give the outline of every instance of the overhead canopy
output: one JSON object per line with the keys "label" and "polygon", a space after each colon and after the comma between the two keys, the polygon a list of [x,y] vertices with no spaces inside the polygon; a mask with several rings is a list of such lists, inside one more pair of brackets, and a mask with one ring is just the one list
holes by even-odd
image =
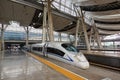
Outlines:
{"label": "overhead canopy", "polygon": [[[19,0],[16,0],[16,2],[8,0],[0,0],[0,23],[7,24],[9,24],[9,21],[15,21],[20,22],[20,25],[23,26],[32,26],[36,28],[42,28],[43,12],[43,6],[39,5],[41,6],[35,7],[38,5],[38,2],[37,4],[35,3],[34,5],[37,5],[34,7],[33,5],[32,7],[33,4],[31,4],[27,2],[26,4],[18,1]],[[66,14],[63,13],[58,11],[58,12],[54,10],[53,11],[52,13],[53,21],[54,30],[57,30],[55,31],[63,29],[64,27],[69,25],[70,24],[74,21],[76,21],[75,18],[70,15]],[[42,9],[40,8],[38,7],[42,7]],[[33,0],[28,0],[31,1]]]}
{"label": "overhead canopy", "polygon": [[[118,0],[78,0],[74,0],[74,4],[77,1],[77,5],[75,6],[81,7],[84,12],[85,19],[85,23],[87,27],[87,31],[89,32],[91,27],[89,26],[93,26],[91,18],[95,20],[96,27],[98,28],[99,34],[111,34],[120,33],[120,1]],[[13,1],[7,0],[0,0],[0,21],[1,23],[8,24],[10,20],[14,21],[18,21],[23,26],[34,26],[36,28],[42,28],[43,10],[43,4],[41,7],[40,3],[38,3],[34,2],[37,0],[11,0]],[[64,13],[63,12],[58,10],[52,9],[52,13],[53,21],[54,30],[60,32],[65,32],[71,34],[75,34],[76,28],[76,22],[77,18]],[[82,28],[83,27],[80,27],[79,31],[83,31]],[[82,26],[81,23],[80,26]],[[24,3],[21,2],[23,1]]]}
{"label": "overhead canopy", "polygon": [[75,4],[77,5],[75,6],[81,7],[81,8],[84,12],[85,19],[86,23],[90,25],[91,26],[93,26],[92,22],[92,18],[95,22],[95,24],[98,29],[99,33],[102,34],[111,34],[120,33],[120,1],[118,0],[83,0],[81,1],[77,0],[80,2]]}
{"label": "overhead canopy", "polygon": [[9,21],[16,21],[20,22],[21,25],[26,26],[29,24],[30,24],[31,21],[33,17],[35,10],[35,8],[30,7],[23,5],[12,2],[8,0],[0,0],[0,22],[5,24],[9,24]]}

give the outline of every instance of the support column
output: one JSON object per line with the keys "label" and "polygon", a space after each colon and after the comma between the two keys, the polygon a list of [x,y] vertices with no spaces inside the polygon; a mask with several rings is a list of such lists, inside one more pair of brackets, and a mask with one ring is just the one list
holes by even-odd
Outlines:
{"label": "support column", "polygon": [[53,42],[54,41],[53,28],[53,23],[51,11],[51,2],[53,1],[49,0],[48,1],[48,23],[50,36],[50,42]]}
{"label": "support column", "polygon": [[78,44],[78,40],[77,42],[78,39],[78,35],[79,27],[80,22],[78,18],[76,28],[75,41],[75,46],[79,45]]}
{"label": "support column", "polygon": [[1,58],[4,58],[4,52],[5,48],[4,37],[4,32],[7,27],[7,24],[5,27],[4,24],[2,24],[1,29],[1,44],[0,42],[1,46]]}
{"label": "support column", "polygon": [[115,51],[115,41],[113,41],[113,48]]}
{"label": "support column", "polygon": [[5,58],[4,57],[4,51],[5,53],[4,49],[5,51],[4,40],[4,24],[2,24],[1,31],[1,59]]}
{"label": "support column", "polygon": [[93,36],[94,40],[93,42],[93,46],[95,49],[96,38],[95,40],[95,35]]}
{"label": "support column", "polygon": [[4,24],[2,24],[1,31],[1,51],[5,52],[4,51]]}
{"label": "support column", "polygon": [[93,30],[91,26],[91,29],[89,38],[90,46],[92,42],[92,34]]}
{"label": "support column", "polygon": [[49,41],[50,41],[50,33],[48,32],[50,32],[49,29],[48,25],[47,24],[46,31],[46,40]]}
{"label": "support column", "polygon": [[[101,44],[101,40],[99,36],[99,34],[96,34],[97,42],[100,49],[102,49],[103,48]],[[98,31],[96,32],[98,33]]]}
{"label": "support column", "polygon": [[29,27],[28,25],[26,29],[24,26],[24,29],[26,33],[26,46],[28,46],[29,42]]}
{"label": "support column", "polygon": [[93,22],[93,26],[95,33],[96,40],[99,47],[101,49],[104,47],[101,45],[101,41],[98,30],[95,24],[94,19]]}
{"label": "support column", "polygon": [[29,42],[28,44],[29,40],[29,30],[27,25],[26,35],[27,33],[26,38],[26,46],[28,46]]}
{"label": "support column", "polygon": [[46,23],[47,11],[47,5],[48,4],[44,3],[44,7],[43,20],[43,24],[42,37],[42,42],[45,42],[47,37],[46,30],[47,23]]}
{"label": "support column", "polygon": [[59,32],[58,35],[58,41],[61,42],[62,41],[61,32]]}
{"label": "support column", "polygon": [[84,33],[86,43],[87,47],[87,50],[90,51],[90,45],[88,39],[88,37],[85,24],[84,19],[83,12],[82,14],[82,9],[80,9],[82,19],[81,22],[82,20],[82,25]]}
{"label": "support column", "polygon": [[72,42],[70,36],[70,34],[68,34],[68,38],[70,42],[71,44]]}

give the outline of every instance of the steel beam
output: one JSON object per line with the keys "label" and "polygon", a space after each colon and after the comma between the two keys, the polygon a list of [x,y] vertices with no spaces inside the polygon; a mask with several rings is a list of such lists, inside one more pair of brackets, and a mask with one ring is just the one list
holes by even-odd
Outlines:
{"label": "steel beam", "polygon": [[84,18],[83,14],[82,9],[80,9],[82,20],[81,18],[82,23],[82,27],[84,32],[85,39],[87,47],[87,50],[90,51],[91,49],[90,48],[90,44],[89,44],[87,32],[84,20]]}
{"label": "steel beam", "polygon": [[[43,11],[44,7],[44,5],[39,3],[36,2],[38,1],[34,2],[36,1],[26,0],[27,1],[23,0],[10,0],[13,2],[20,3],[18,4],[26,5],[30,7],[32,7],[36,9],[38,9]],[[52,9],[51,13],[57,15],[68,19],[73,21],[77,21],[77,18],[71,15],[66,13],[52,8],[51,11]]]}
{"label": "steel beam", "polygon": [[54,9],[52,9],[52,14],[53,14],[63,17],[72,21],[77,21],[77,17],[75,17],[71,15],[64,12],[59,11]]}
{"label": "steel beam", "polygon": [[46,40],[47,34],[46,36],[46,31],[47,21],[46,23],[47,19],[47,4],[44,4],[44,10],[43,19],[43,23],[42,36],[42,42],[45,42]]}
{"label": "steel beam", "polygon": [[93,26],[94,32],[95,30],[95,35],[97,43],[100,49],[102,49],[103,48],[101,44],[101,41],[98,30],[95,24],[94,20],[92,20]]}
{"label": "steel beam", "polygon": [[53,23],[51,11],[51,2],[52,1],[48,0],[47,4],[48,2],[47,7],[48,5],[48,22],[49,30],[50,38],[50,42],[53,42],[54,40],[54,38],[53,29],[54,31],[53,27]]}
{"label": "steel beam", "polygon": [[41,4],[38,5],[38,4],[34,2],[34,3],[29,0],[30,1],[20,0],[10,0],[13,2],[18,3],[24,5],[26,5],[30,7],[34,7],[32,8],[43,10],[43,5]]}
{"label": "steel beam", "polygon": [[78,34],[80,21],[78,18],[76,28],[75,41],[75,46],[79,45],[78,44]]}

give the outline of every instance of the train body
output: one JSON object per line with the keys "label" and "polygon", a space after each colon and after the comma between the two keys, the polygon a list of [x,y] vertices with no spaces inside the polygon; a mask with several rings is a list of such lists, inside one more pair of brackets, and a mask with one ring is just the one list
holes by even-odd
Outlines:
{"label": "train body", "polygon": [[30,51],[37,54],[47,56],[54,59],[67,63],[68,63],[81,68],[84,69],[90,68],[89,67],[89,63],[88,61],[82,53],[76,49],[73,45],[69,43],[55,42],[48,42],[44,43],[33,44],[29,47],[29,51]]}

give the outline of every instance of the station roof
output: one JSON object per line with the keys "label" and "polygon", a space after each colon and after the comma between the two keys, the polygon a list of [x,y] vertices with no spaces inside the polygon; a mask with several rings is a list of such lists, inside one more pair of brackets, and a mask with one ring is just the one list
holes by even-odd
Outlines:
{"label": "station roof", "polygon": [[[71,0],[73,4],[75,4],[76,7],[81,7],[84,13],[85,21],[87,28],[88,33],[89,33],[91,28],[94,25],[90,23],[93,18],[95,21],[96,27],[98,28],[99,34],[107,35],[112,34],[120,33],[120,1],[118,0]],[[41,3],[36,2],[36,0],[0,0],[0,22],[5,24],[9,24],[9,20],[10,22],[11,20],[21,22],[19,23],[23,26],[33,26],[37,28],[39,27],[42,28],[41,26],[42,26],[43,7],[43,4]],[[59,32],[63,32],[71,34],[75,34],[76,27],[76,23],[77,17],[63,12],[55,8],[53,8],[52,11],[53,20],[54,30]],[[58,1],[59,4],[59,0],[55,0],[53,1]],[[80,31],[82,31],[82,28],[80,28]],[[56,6],[53,3],[54,7]],[[79,25],[82,26],[82,24]]]}
{"label": "station roof", "polygon": [[78,5],[75,5],[81,7],[84,12],[84,14],[87,19],[86,18],[86,23],[90,24],[91,26],[93,25],[89,23],[91,22],[91,18],[92,18],[96,21],[95,22],[97,29],[98,27],[99,33],[104,34],[111,34],[120,33],[120,1],[118,0],[84,0],[82,1],[76,4]]}

